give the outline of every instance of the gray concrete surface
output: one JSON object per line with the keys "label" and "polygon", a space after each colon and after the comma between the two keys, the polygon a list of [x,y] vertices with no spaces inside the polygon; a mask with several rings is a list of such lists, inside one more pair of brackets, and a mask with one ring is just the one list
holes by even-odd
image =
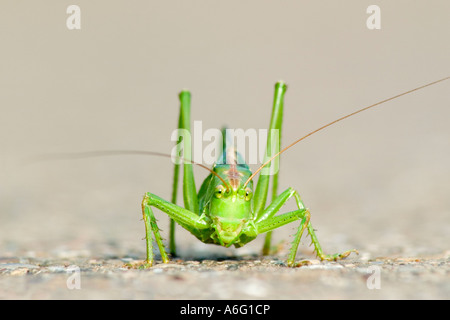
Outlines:
{"label": "gray concrete surface", "polygon": [[[66,161],[54,161],[24,165],[23,160],[39,154],[114,149],[133,149],[171,152],[170,136],[178,120],[178,92],[184,87],[193,91],[192,120],[202,120],[203,128],[267,128],[275,81],[283,79],[289,86],[285,102],[283,145],[326,123],[359,108],[449,75],[450,59],[448,0],[425,2],[400,1],[381,3],[381,31],[366,28],[368,2],[302,1],[276,3],[269,1],[233,1],[222,4],[198,1],[122,3],[78,1],[82,13],[81,30],[66,29],[66,9],[71,3],[3,1],[0,12],[0,215],[0,299],[150,298],[155,299],[185,298],[204,299],[255,298],[444,299],[450,298],[449,255],[450,231],[450,126],[450,98],[448,81],[401,98],[336,125],[306,140],[282,156],[280,188],[296,187],[312,214],[312,222],[325,251],[331,253],[356,248],[361,254],[337,263],[317,263],[305,239],[298,256],[313,261],[310,265],[290,270],[283,265],[296,225],[289,225],[274,232],[274,244],[281,243],[279,252],[269,257],[261,257],[262,238],[240,249],[227,249],[203,244],[178,227],[177,234],[179,261],[146,270],[127,269],[124,265],[145,258],[144,229],[139,208],[143,193],[149,191],[168,199],[171,193],[172,165],[166,158],[112,157]],[[81,290],[66,288],[70,265],[80,267]],[[381,289],[367,289],[368,267],[380,267]],[[163,213],[156,213],[166,238],[169,224]],[[197,186],[208,173],[196,167]]]}
{"label": "gray concrete surface", "polygon": [[448,255],[429,258],[379,258],[369,261],[358,259],[351,259],[347,261],[322,263],[317,260],[310,260],[308,265],[297,268],[288,268],[278,259],[261,259],[255,256],[237,257],[221,260],[178,260],[168,264],[156,264],[153,268],[145,270],[129,269],[128,264],[141,263],[130,258],[122,259],[70,258],[49,260],[32,258],[27,259],[3,261],[0,265],[2,292],[0,298],[5,299],[191,299],[195,300],[212,299],[228,300],[289,299],[439,299],[448,298],[448,292],[449,256]]}

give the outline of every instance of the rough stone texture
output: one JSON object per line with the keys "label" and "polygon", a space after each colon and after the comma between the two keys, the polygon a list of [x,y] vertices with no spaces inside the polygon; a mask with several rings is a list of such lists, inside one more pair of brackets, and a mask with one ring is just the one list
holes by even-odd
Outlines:
{"label": "rough stone texture", "polygon": [[[253,256],[234,257],[210,260],[187,260],[177,259],[167,264],[157,263],[151,268],[142,270],[129,267],[139,265],[142,261],[131,258],[98,258],[80,257],[55,259],[33,258],[3,258],[0,264],[0,299],[7,299],[446,299],[450,298],[449,276],[450,272],[450,257],[448,253],[426,258],[379,258],[368,261],[362,258],[352,258],[337,262],[321,262],[313,259],[299,268],[288,268],[283,261],[273,258],[264,258]],[[79,282],[74,277],[79,271]],[[79,289],[72,287],[78,282]]]}
{"label": "rough stone texture", "polygon": [[[174,143],[170,138],[178,121],[178,92],[185,87],[192,91],[192,121],[202,120],[203,133],[210,128],[266,129],[269,124],[274,82],[281,79],[287,82],[282,138],[283,146],[335,119],[363,107],[449,75],[450,1],[385,1],[381,5],[381,30],[369,30],[366,25],[368,4],[359,1],[283,1],[257,0],[239,1],[79,1],[82,13],[81,30],[67,30],[67,3],[52,1],[2,1],[0,16],[1,28],[0,81],[0,299],[154,298],[233,299],[307,299],[311,298],[450,299],[449,255],[450,233],[450,120],[449,81],[418,91],[346,120],[308,138],[281,156],[279,189],[296,188],[312,214],[311,221],[326,254],[357,248],[361,254],[340,262],[318,263],[310,251],[308,238],[299,248],[298,259],[313,259],[310,265],[292,269],[284,267],[288,247],[297,226],[296,222],[274,231],[273,237],[279,253],[261,258],[262,237],[237,250],[204,245],[181,228],[177,229],[178,260],[143,271],[123,267],[145,258],[144,229],[139,206],[146,191],[170,200],[173,166],[168,158],[134,157],[105,157],[32,163],[23,161],[40,154],[118,149],[147,150],[170,153]],[[367,289],[368,267],[381,267],[381,289]],[[69,290],[66,284],[72,264],[80,268],[81,289]],[[168,234],[168,216],[154,210],[164,237]],[[208,173],[195,167],[197,188]],[[283,213],[296,208],[292,201],[282,208]]]}

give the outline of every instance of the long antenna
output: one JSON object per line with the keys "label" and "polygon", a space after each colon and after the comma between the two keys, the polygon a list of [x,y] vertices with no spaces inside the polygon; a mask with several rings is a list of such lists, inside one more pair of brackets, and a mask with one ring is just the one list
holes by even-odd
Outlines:
{"label": "long antenna", "polygon": [[44,161],[56,160],[67,159],[79,159],[86,158],[107,156],[128,155],[140,155],[157,156],[171,158],[175,158],[198,166],[209,171],[211,173],[217,177],[227,186],[228,186],[227,182],[215,172],[208,167],[202,164],[177,156],[173,156],[169,154],[159,152],[138,150],[101,150],[97,151],[93,151],[66,153],[52,153],[35,156],[28,159],[24,164],[29,164]]}
{"label": "long antenna", "polygon": [[311,132],[297,140],[293,142],[277,153],[268,160],[257,169],[248,179],[243,186],[246,187],[249,182],[266,166],[277,157],[301,141],[312,135],[317,132],[322,130],[332,125],[345,119],[367,110],[374,107],[408,94],[413,92],[449,79],[450,79],[450,76],[421,86],[389,98],[368,106],[346,115],[331,122]]}

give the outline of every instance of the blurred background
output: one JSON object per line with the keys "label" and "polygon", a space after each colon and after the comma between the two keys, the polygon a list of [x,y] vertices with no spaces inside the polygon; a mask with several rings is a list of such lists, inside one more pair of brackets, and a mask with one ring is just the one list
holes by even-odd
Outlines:
{"label": "blurred background", "polygon": [[[285,100],[283,146],[326,123],[365,106],[450,75],[449,1],[377,1],[381,11],[381,30],[371,30],[366,26],[368,1],[229,1],[225,2],[197,1],[75,1],[81,10],[81,30],[69,30],[66,25],[68,1],[3,1],[0,8],[0,256],[51,257],[60,256],[145,257],[144,228],[139,209],[143,194],[148,191],[170,200],[173,169],[170,159],[130,156],[51,161],[24,165],[24,160],[40,154],[115,149],[149,150],[169,153],[173,146],[170,137],[177,124],[179,107],[178,92],[187,87],[192,93],[192,120],[203,120],[203,129],[223,127],[264,129],[269,123],[275,81],[284,80],[289,86]],[[403,97],[340,123],[312,136],[284,154],[281,159],[280,191],[290,186],[298,190],[312,214],[312,222],[325,251],[331,253],[357,247],[366,257],[389,256],[426,256],[445,252],[450,242],[450,126],[450,85],[447,81]],[[182,258],[248,253],[260,254],[263,237],[238,250],[205,245],[178,227],[178,252]],[[290,239],[297,225],[291,224],[274,233],[274,243]],[[162,212],[155,213],[168,239],[168,219]],[[200,168],[195,168],[197,188],[208,173]],[[302,245],[300,256],[311,257],[311,248]]]}

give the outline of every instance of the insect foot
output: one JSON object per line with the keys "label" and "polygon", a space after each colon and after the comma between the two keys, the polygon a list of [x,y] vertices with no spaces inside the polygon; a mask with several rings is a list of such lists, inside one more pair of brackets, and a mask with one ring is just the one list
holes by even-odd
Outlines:
{"label": "insect foot", "polygon": [[[351,250],[349,250],[342,253],[332,254],[328,255],[322,254],[318,255],[318,258],[322,261],[336,261],[347,258],[352,252],[353,252],[359,255],[359,252],[355,249]],[[304,260],[296,262],[294,261],[290,262],[290,261],[287,262],[287,266],[290,267],[295,268],[304,266],[312,264],[311,263],[311,261],[307,260]]]}
{"label": "insect foot", "polygon": [[139,261],[141,262],[137,262],[125,263],[124,266],[125,268],[132,269],[148,269],[152,267],[153,266],[152,262],[146,261]]}
{"label": "insect foot", "polygon": [[359,252],[355,249],[351,250],[349,250],[342,253],[340,253],[329,255],[322,254],[318,256],[321,260],[331,261],[335,261],[339,260],[344,259],[350,255],[353,252],[359,255]]}
{"label": "insect foot", "polygon": [[302,260],[302,261],[290,263],[287,263],[287,266],[292,268],[296,268],[309,265],[311,264],[311,261],[307,260]]}
{"label": "insect foot", "polygon": [[145,262],[139,265],[136,265],[137,269],[147,269],[152,267],[153,265],[153,264],[146,261]]}

